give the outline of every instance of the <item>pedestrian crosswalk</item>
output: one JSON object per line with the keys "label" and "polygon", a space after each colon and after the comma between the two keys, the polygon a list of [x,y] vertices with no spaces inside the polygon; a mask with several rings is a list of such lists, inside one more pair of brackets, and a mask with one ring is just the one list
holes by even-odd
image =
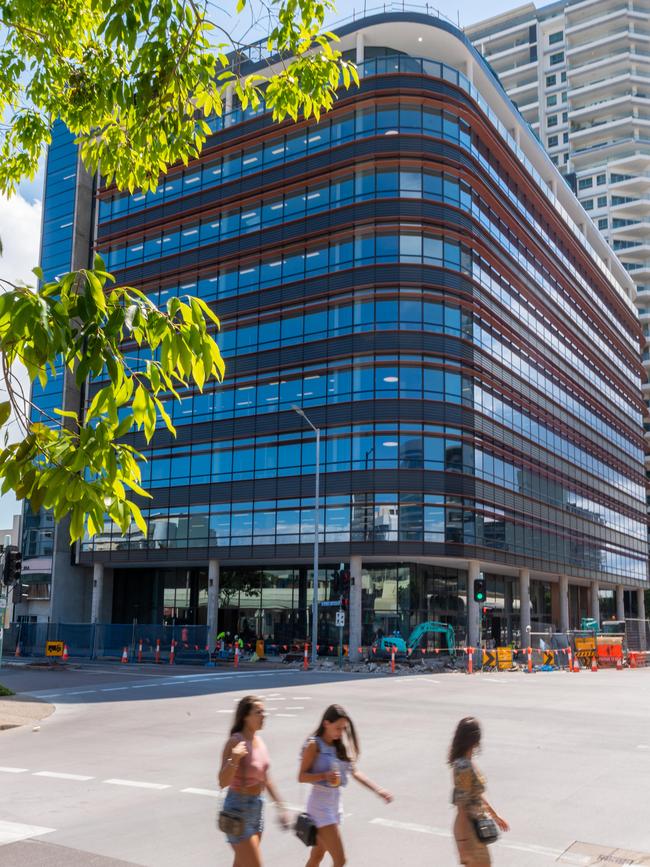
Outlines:
{"label": "pedestrian crosswalk", "polygon": [[55,829],[46,827],[0,820],[0,846],[6,845],[53,832]]}

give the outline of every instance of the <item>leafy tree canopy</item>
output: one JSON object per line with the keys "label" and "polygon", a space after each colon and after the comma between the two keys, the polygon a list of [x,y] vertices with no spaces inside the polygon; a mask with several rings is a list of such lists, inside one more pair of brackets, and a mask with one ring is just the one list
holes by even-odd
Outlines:
{"label": "leafy tree canopy", "polygon": [[[340,79],[346,87],[358,82],[355,68],[341,59],[333,35],[323,32],[324,16],[332,6],[330,0],[277,0],[272,5],[273,19],[266,45],[267,54],[288,58],[281,66],[241,77],[238,46],[228,39],[228,16],[215,20],[213,4],[196,0],[0,0],[0,17],[4,38],[0,57],[0,192],[12,194],[22,179],[34,177],[57,118],[74,133],[85,166],[123,190],[154,189],[169,166],[197,158],[210,131],[206,118],[223,112],[229,87],[244,107],[264,101],[276,120],[318,117],[332,106]],[[149,442],[159,421],[175,434],[166,406],[170,399],[181,399],[183,388],[222,379],[226,369],[213,335],[220,322],[212,310],[198,297],[171,298],[163,311],[138,289],[116,286],[98,256],[92,266],[48,283],[37,268],[38,287],[6,285],[0,299],[0,363],[9,399],[0,405],[0,429],[4,429],[4,448],[0,453],[2,493],[12,490],[35,508],[51,508],[57,521],[69,516],[71,540],[102,531],[106,513],[126,533],[133,520],[144,533],[146,526],[136,500],[150,496],[140,485],[142,456],[126,436],[141,429]],[[92,397],[82,409],[59,408],[49,413],[22,395],[15,374],[15,362],[23,363],[31,381],[44,386],[64,370],[80,390],[92,379]],[[128,354],[139,348],[143,363]]]}

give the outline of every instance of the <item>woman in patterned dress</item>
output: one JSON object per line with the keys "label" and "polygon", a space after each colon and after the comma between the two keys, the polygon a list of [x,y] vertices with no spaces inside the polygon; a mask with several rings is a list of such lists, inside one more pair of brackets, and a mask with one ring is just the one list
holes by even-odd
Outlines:
{"label": "woman in patterned dress", "polygon": [[458,850],[460,863],[468,867],[490,867],[491,861],[487,845],[478,839],[474,826],[473,820],[486,815],[492,817],[501,831],[508,831],[509,827],[506,821],[500,817],[484,797],[485,779],[474,765],[472,761],[473,754],[480,746],[481,732],[479,722],[474,717],[465,717],[459,722],[449,751],[448,762],[453,771],[454,787],[452,802],[458,809],[453,831]]}

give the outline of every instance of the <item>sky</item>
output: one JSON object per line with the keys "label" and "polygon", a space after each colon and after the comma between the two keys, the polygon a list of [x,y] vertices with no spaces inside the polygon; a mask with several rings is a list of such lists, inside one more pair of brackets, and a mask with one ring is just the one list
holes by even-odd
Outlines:
{"label": "sky", "polygon": [[[4,253],[0,257],[0,279],[29,283],[34,279],[31,271],[38,263],[43,190],[43,173],[42,169],[33,181],[24,180],[15,196],[10,199],[0,195],[0,236]],[[461,26],[467,26],[479,20],[498,14],[522,4],[508,0],[470,0],[461,4],[442,0],[434,6],[445,16],[455,22],[460,19]],[[240,20],[236,23],[233,16],[236,0],[214,0],[212,4],[214,17],[230,31],[235,24],[235,32],[243,33],[249,30],[251,19],[256,14],[251,8],[243,12]],[[12,494],[0,496],[0,528],[11,527],[12,517],[19,509]],[[328,23],[336,22],[364,9],[364,4],[350,0],[340,0]],[[387,7],[395,9],[402,7],[366,0],[365,12],[378,11]],[[406,4],[406,10],[423,11],[424,4]],[[264,35],[260,33],[250,37],[251,41]]]}

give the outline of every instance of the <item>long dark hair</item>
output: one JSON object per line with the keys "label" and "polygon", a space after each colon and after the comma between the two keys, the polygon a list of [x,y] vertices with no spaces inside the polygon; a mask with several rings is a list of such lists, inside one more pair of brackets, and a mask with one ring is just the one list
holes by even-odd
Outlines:
{"label": "long dark hair", "polygon": [[458,759],[466,755],[470,749],[477,747],[480,743],[481,737],[481,732],[480,725],[477,719],[473,717],[464,717],[458,724],[449,750],[448,759],[448,763],[451,765]]}
{"label": "long dark hair", "polygon": [[252,710],[255,704],[264,702],[259,696],[253,695],[247,695],[240,700],[237,706],[233,723],[230,731],[230,735],[243,732],[246,718]]}
{"label": "long dark hair", "polygon": [[353,724],[347,712],[338,704],[332,704],[325,711],[318,727],[314,734],[317,737],[321,737],[325,730],[324,722],[334,723],[344,718],[347,722],[347,730],[343,738],[333,741],[333,745],[336,750],[337,757],[341,760],[349,762],[357,759],[360,753],[358,738]]}

